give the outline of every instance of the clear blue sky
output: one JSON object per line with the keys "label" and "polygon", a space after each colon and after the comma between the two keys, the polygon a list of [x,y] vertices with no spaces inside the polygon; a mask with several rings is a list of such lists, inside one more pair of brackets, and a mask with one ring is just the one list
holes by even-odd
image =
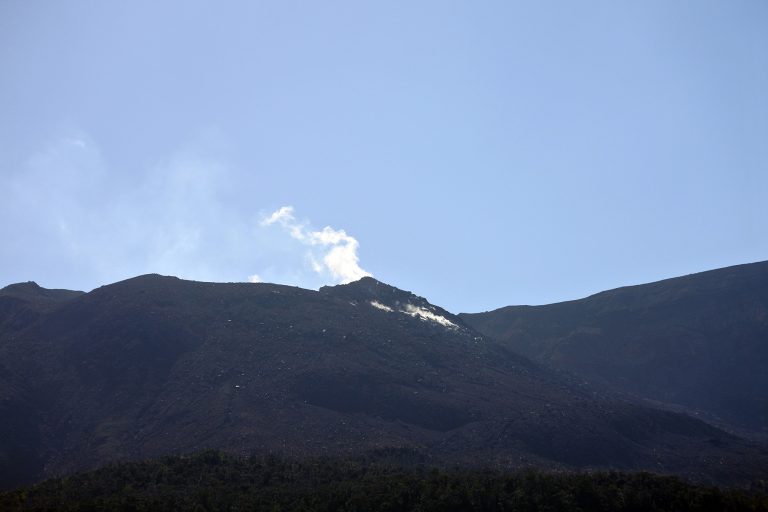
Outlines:
{"label": "clear blue sky", "polygon": [[735,264],[768,259],[768,1],[537,2],[263,2],[49,1],[3,0],[0,13],[0,285],[33,279],[44,286],[87,289],[142,273],[155,272],[202,280],[243,281],[256,274],[262,280],[315,287],[365,272],[457,312],[485,310],[509,304],[539,304],[581,297],[601,290]]}

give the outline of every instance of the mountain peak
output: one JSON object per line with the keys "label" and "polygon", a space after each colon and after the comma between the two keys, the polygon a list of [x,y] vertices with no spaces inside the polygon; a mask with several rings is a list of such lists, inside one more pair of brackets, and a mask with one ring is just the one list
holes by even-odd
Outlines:
{"label": "mountain peak", "polygon": [[43,289],[34,281],[28,281],[24,282],[15,283],[8,285],[0,290],[0,292],[6,292],[29,291],[35,291]]}
{"label": "mountain peak", "polygon": [[8,285],[0,289],[0,345],[2,345],[2,338],[23,328],[31,323],[42,314],[55,308],[62,304],[83,294],[83,292],[55,289],[47,289],[40,286],[35,281],[28,281]]}
{"label": "mountain peak", "polygon": [[417,296],[409,291],[403,290],[377,280],[371,277],[364,277],[356,281],[350,283],[333,286],[327,286],[321,287],[319,291],[324,294],[358,302],[378,301],[389,306],[396,305],[403,303],[410,303],[424,305],[429,303],[424,298]]}
{"label": "mountain peak", "polygon": [[0,290],[0,295],[5,296],[14,297],[19,299],[36,301],[41,299],[44,300],[51,300],[56,301],[76,297],[84,292],[59,289],[49,289],[42,287],[33,281],[28,281],[8,285]]}
{"label": "mountain peak", "polygon": [[370,277],[366,277],[350,283],[334,286],[327,286],[320,288],[320,292],[328,296],[344,299],[353,303],[367,303],[371,306],[390,313],[402,313],[424,321],[435,323],[453,329],[463,326],[463,323],[458,317],[443,309],[433,305],[424,298],[409,291],[405,291]]}

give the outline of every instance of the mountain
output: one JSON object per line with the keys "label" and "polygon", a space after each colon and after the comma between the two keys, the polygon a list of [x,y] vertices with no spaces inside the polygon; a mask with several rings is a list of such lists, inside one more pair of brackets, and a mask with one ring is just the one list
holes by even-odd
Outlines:
{"label": "mountain", "polygon": [[768,434],[768,277],[768,261],[730,267],[647,284],[606,291],[584,299],[543,306],[512,306],[485,313],[459,315],[466,324],[502,342],[509,348],[550,367],[574,373],[592,382],[605,384],[650,400],[681,406],[703,417]]}
{"label": "mountain", "polygon": [[42,307],[23,324],[0,330],[0,485],[5,487],[121,461],[215,448],[238,454],[278,452],[291,457],[336,456],[403,450],[436,465],[462,464],[506,467],[647,469],[719,482],[745,482],[768,474],[767,450],[689,416],[638,405],[547,369],[467,326],[464,320],[418,297],[370,278],[317,291],[263,283],[202,283],[149,274],[100,288],[86,294],[64,294],[56,303]]}
{"label": "mountain", "polygon": [[[39,425],[38,412],[26,397],[24,374],[14,367],[13,359],[0,359],[0,440],[0,485],[25,481],[31,475],[38,474],[41,461],[38,456],[40,440],[36,432]],[[4,343],[14,343],[16,334],[37,321],[48,312],[67,301],[84,294],[78,291],[46,289],[31,281],[10,285],[0,290],[0,354],[4,352]]]}
{"label": "mountain", "polygon": [[48,289],[41,287],[34,281],[27,282],[12,284],[0,289],[0,297],[13,298],[30,302],[37,305],[45,304],[49,305],[59,303],[83,294],[85,292],[62,289]]}
{"label": "mountain", "polygon": [[0,332],[5,332],[28,325],[34,321],[41,313],[49,310],[63,302],[83,294],[83,292],[57,289],[46,289],[41,287],[36,283],[31,281],[23,283],[12,284],[0,290]]}

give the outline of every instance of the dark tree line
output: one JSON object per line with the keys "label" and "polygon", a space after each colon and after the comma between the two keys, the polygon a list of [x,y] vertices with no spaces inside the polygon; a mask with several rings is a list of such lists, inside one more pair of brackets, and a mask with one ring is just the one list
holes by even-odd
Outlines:
{"label": "dark tree line", "polygon": [[666,511],[768,511],[768,499],[764,483],[757,483],[763,489],[723,489],[687,483],[677,478],[643,473],[626,474],[613,472],[586,474],[547,473],[534,471],[514,473],[460,469],[449,470],[335,459],[311,459],[296,461],[272,456],[264,457],[238,458],[215,451],[206,451],[195,455],[168,457],[156,460],[115,465],[0,494],[0,511],[27,510],[95,511],[100,510],[147,511],[185,510],[202,511],[249,510],[288,511],[468,511]]}

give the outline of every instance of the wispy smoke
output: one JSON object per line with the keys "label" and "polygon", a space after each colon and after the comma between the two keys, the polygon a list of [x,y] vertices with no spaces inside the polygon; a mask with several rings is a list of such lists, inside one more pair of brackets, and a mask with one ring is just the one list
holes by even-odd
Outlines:
{"label": "wispy smoke", "polygon": [[0,285],[33,278],[45,286],[86,289],[145,273],[154,272],[205,281],[239,281],[248,278],[252,265],[257,264],[269,278],[303,284],[302,279],[272,271],[269,265],[277,259],[268,236],[249,236],[254,222],[251,204],[235,195],[231,184],[238,183],[239,175],[202,140],[174,150],[147,165],[131,169],[130,175],[120,176],[109,164],[110,158],[88,134],[79,131],[51,139],[12,168],[0,170],[0,189],[3,193],[0,210]]}
{"label": "wispy smoke", "polygon": [[261,226],[268,226],[279,223],[292,237],[303,244],[312,247],[306,255],[312,269],[319,274],[329,273],[333,279],[342,284],[354,281],[371,274],[360,267],[358,253],[359,245],[358,241],[343,230],[337,230],[327,226],[319,231],[313,231],[307,228],[307,223],[299,222],[294,215],[294,210],[292,206],[283,206],[262,221]]}
{"label": "wispy smoke", "polygon": [[[263,220],[252,210],[261,198],[236,188],[247,179],[205,135],[120,175],[111,162],[113,155],[104,154],[98,143],[85,132],[72,130],[44,143],[9,169],[0,169],[0,286],[13,282],[34,279],[46,287],[88,289],[141,274],[154,272],[203,281],[267,281],[312,288],[323,284],[352,281],[370,274],[358,266],[358,241],[343,231],[327,227],[316,232],[297,220],[291,207],[281,208]],[[253,229],[261,220],[263,225],[283,226],[291,237],[276,229]]]}

